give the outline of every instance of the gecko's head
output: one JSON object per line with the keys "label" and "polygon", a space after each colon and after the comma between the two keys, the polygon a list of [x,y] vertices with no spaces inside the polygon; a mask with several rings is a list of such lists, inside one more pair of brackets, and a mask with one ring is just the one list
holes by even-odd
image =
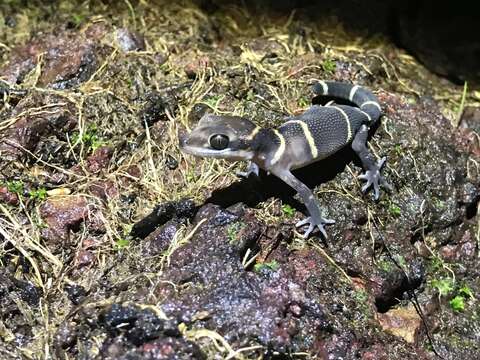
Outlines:
{"label": "gecko's head", "polygon": [[221,158],[234,161],[241,160],[251,160],[254,154],[251,147],[252,141],[259,129],[255,124],[245,118],[234,116],[219,116],[210,114],[206,114],[200,120],[198,124],[191,133],[180,138],[180,148],[183,152],[197,156],[204,157]]}

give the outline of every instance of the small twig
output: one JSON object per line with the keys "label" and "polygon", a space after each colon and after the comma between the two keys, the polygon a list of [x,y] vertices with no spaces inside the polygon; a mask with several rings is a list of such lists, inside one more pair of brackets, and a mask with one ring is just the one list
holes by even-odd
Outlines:
{"label": "small twig", "polygon": [[466,81],[465,81],[463,89],[461,101],[457,112],[456,121],[454,125],[456,127],[458,127],[461,121],[461,120],[465,105],[465,101],[466,99],[468,86]]}
{"label": "small twig", "polygon": [[352,280],[344,270],[325,252],[325,250],[315,243],[311,242],[311,245],[320,252],[322,256],[336,268],[345,278],[348,282],[352,284],[353,282]]}

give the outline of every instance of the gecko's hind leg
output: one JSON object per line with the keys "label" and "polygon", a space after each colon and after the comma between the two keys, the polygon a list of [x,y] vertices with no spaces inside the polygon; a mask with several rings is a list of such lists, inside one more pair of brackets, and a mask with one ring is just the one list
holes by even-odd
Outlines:
{"label": "gecko's hind leg", "polygon": [[376,161],[374,157],[367,148],[368,126],[363,125],[357,133],[352,143],[352,148],[359,157],[362,163],[365,172],[358,177],[366,182],[361,189],[364,194],[372,185],[373,187],[375,200],[378,200],[380,193],[380,185],[389,191],[392,189],[390,185],[381,174],[381,171],[386,161],[386,156]]}

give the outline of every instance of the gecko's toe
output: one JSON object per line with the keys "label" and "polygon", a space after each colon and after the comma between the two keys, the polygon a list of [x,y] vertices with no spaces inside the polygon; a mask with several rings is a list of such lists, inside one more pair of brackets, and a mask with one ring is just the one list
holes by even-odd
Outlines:
{"label": "gecko's toe", "polygon": [[306,239],[310,236],[311,232],[314,230],[315,226],[314,224],[310,223],[308,228],[304,234],[303,233],[303,238]]}
{"label": "gecko's toe", "polygon": [[386,162],[386,157],[384,157],[377,161],[377,162],[372,168],[368,170],[364,173],[358,176],[359,179],[366,181],[366,182],[361,189],[362,193],[366,193],[369,189],[369,188],[373,188],[374,199],[378,200],[380,196],[380,186],[384,187],[387,191],[391,191],[392,187],[388,183],[381,174],[381,170],[384,166]]}
{"label": "gecko's toe", "polygon": [[382,157],[377,163],[378,169],[381,170],[385,164],[386,162],[386,158],[387,160],[386,156]]}
{"label": "gecko's toe", "polygon": [[295,228],[296,226],[297,228],[302,226],[308,223],[311,223],[311,219],[312,218],[308,217],[304,219],[299,221],[295,224]]}
{"label": "gecko's toe", "polygon": [[310,217],[308,217],[298,222],[297,222],[296,226],[297,228],[302,226],[308,224],[309,226],[305,233],[303,235],[304,238],[308,238],[310,234],[314,231],[315,227],[317,227],[325,239],[327,238],[327,234],[324,228],[324,225],[330,225],[335,223],[335,221],[331,219],[328,219],[320,218],[318,222],[314,220]]}

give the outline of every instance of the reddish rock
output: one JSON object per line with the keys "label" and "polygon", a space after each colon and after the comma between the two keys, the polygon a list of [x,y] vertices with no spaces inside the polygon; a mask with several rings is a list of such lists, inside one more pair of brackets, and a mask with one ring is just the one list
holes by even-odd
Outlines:
{"label": "reddish rock", "polygon": [[81,196],[66,196],[64,197],[52,198],[43,203],[40,209],[40,214],[43,220],[49,227],[42,231],[42,236],[51,242],[56,242],[68,240],[69,236],[69,231],[77,228],[87,217],[89,212],[87,202],[85,198]]}
{"label": "reddish rock", "polygon": [[96,149],[86,160],[86,167],[89,172],[93,174],[98,173],[103,169],[107,168],[110,160],[113,153],[113,149],[107,146],[103,146]]}
{"label": "reddish rock", "polygon": [[115,34],[116,36],[116,40],[118,44],[122,51],[127,52],[132,51],[145,50],[145,41],[143,37],[140,33],[123,28],[117,30]]}
{"label": "reddish rock", "polygon": [[185,72],[189,78],[195,78],[196,75],[201,71],[205,69],[210,66],[210,61],[209,57],[205,56],[200,56],[202,57],[192,59],[188,61],[184,67]]}
{"label": "reddish rock", "polygon": [[76,124],[76,113],[75,106],[63,97],[53,95],[35,94],[21,100],[14,109],[10,117],[12,119],[18,118],[10,127],[0,133],[0,156],[12,160],[17,160],[22,157],[26,157],[27,153],[25,149],[31,152],[34,152],[41,138],[47,135],[54,135],[61,134],[62,137],[65,132],[72,130]]}
{"label": "reddish rock", "polygon": [[361,359],[364,360],[389,360],[390,358],[386,351],[385,347],[379,344],[375,344],[363,353]]}
{"label": "reddish rock", "polygon": [[0,70],[0,74],[9,84],[17,84],[22,82],[24,78],[37,64],[42,53],[42,64],[41,73],[37,84],[41,86],[49,86],[56,89],[63,89],[77,86],[91,77],[97,68],[100,62],[101,53],[98,40],[106,33],[99,28],[94,28],[84,34],[67,31],[45,35],[32,40],[24,46],[20,46],[14,49],[7,65]]}
{"label": "reddish rock", "polygon": [[3,186],[4,187],[0,187],[0,201],[4,202],[11,205],[18,205],[19,201],[18,195],[15,193],[10,192],[7,187]]}
{"label": "reddish rock", "polygon": [[407,343],[414,343],[415,341],[422,323],[421,319],[417,312],[413,306],[409,306],[405,308],[401,307],[389,310],[387,313],[381,314],[377,314],[377,318],[382,328],[387,332],[395,336],[402,337]]}
{"label": "reddish rock", "polygon": [[110,180],[105,180],[107,181],[96,181],[92,183],[89,187],[90,193],[95,196],[105,201],[111,198],[118,196],[119,193],[117,187],[116,187],[114,182]]}
{"label": "reddish rock", "polygon": [[80,250],[77,255],[76,259],[76,263],[78,267],[88,266],[88,265],[92,264],[95,258],[94,254],[91,251],[87,250]]}

